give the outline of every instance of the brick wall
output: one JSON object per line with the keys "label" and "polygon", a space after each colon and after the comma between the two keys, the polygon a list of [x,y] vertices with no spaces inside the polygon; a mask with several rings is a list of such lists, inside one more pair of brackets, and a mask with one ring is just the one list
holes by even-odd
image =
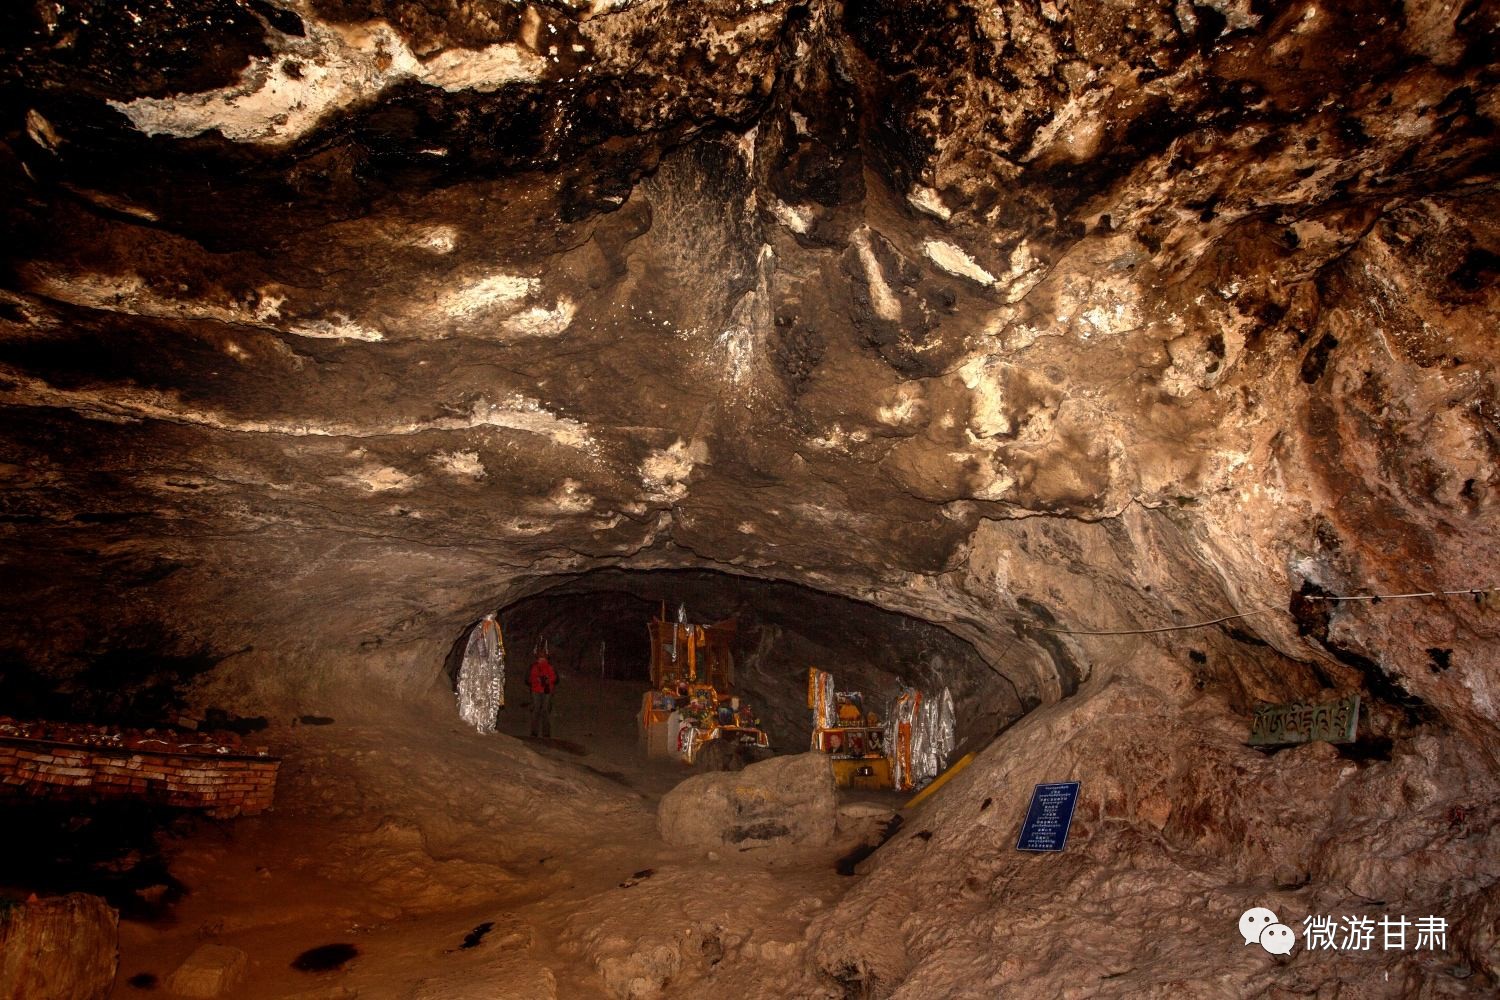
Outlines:
{"label": "brick wall", "polygon": [[156,753],[138,750],[85,746],[30,738],[0,737],[0,796],[25,795],[86,801],[131,798],[168,806],[205,809],[214,817],[257,814],[271,808],[280,760],[274,757],[228,754]]}

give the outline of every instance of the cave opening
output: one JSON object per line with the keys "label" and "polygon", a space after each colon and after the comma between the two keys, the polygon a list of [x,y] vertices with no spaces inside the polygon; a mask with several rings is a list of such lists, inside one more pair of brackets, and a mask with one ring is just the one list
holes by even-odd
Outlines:
{"label": "cave opening", "polygon": [[[638,736],[635,719],[642,694],[651,687],[649,621],[660,616],[703,624],[732,621],[733,694],[752,706],[769,734],[774,753],[800,753],[807,748],[814,723],[807,702],[808,668],[831,672],[840,691],[861,692],[864,704],[884,718],[903,688],[910,686],[935,695],[948,688],[955,704],[957,755],[983,745],[1024,713],[1013,679],[982,656],[971,643],[938,624],[796,582],[766,579],[707,569],[640,569],[607,568],[536,583],[497,611],[506,650],[506,704],[497,727],[518,736],[525,732],[526,673],[537,654],[545,650],[559,677],[554,704],[554,727],[558,738],[600,745],[617,754]],[[446,676],[455,684],[469,631],[468,627],[451,648],[446,661]]]}

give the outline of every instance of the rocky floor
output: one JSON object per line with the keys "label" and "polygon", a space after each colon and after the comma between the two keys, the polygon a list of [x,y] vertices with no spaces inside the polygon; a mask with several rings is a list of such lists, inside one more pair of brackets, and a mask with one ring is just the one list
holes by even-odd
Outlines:
{"label": "rocky floor", "polygon": [[[431,714],[319,726],[276,727],[272,734],[286,758],[275,813],[211,826],[169,845],[170,869],[190,890],[167,918],[155,923],[123,921],[116,998],[144,996],[130,981],[146,973],[162,981],[205,940],[241,948],[249,958],[244,984],[227,995],[237,998],[324,997],[627,997],[690,994],[707,981],[753,995],[823,995],[829,988],[804,961],[806,927],[845,892],[851,882],[835,873],[835,861],[857,838],[880,824],[859,823],[832,847],[778,853],[681,851],[663,843],[656,832],[655,799],[683,775],[676,765],[641,760],[617,718],[600,720],[592,699],[560,703],[556,740],[549,743],[467,732],[437,704]],[[359,954],[336,971],[302,972],[292,962],[309,948],[350,943]],[[525,724],[514,705],[502,720],[513,730]]]}
{"label": "rocky floor", "polygon": [[[116,998],[175,992],[174,975],[215,947],[220,960],[245,963],[227,998],[644,998],[717,996],[829,998],[1355,997],[1448,998],[1489,995],[1500,963],[1496,929],[1500,818],[1490,762],[1470,754],[1455,734],[1427,724],[1385,743],[1307,745],[1268,753],[1244,745],[1245,725],[1214,693],[1170,692],[1148,682],[1158,662],[1141,652],[1101,671],[1064,702],[1035,711],[983,749],[937,793],[886,828],[903,801],[891,795],[840,795],[832,842],[815,847],[672,846],[664,841],[657,807],[687,773],[675,763],[645,760],[634,747],[635,683],[574,680],[560,689],[554,739],[525,739],[526,715],[516,699],[501,714],[501,732],[482,736],[462,727],[440,687],[427,700],[308,726],[274,721],[264,735],[285,757],[275,812],[261,817],[174,824],[160,839],[169,879],[183,890],[121,920]],[[1058,855],[1017,852],[1016,835],[1034,784],[1065,779],[1082,784],[1066,851]],[[1242,937],[1240,915],[1265,906],[1297,935],[1289,954],[1273,954]],[[1441,939],[1423,939],[1416,920],[1441,918]],[[1329,919],[1331,937],[1319,943],[1309,925]],[[1389,921],[1408,921],[1397,944],[1386,935]],[[855,847],[882,842],[878,851],[850,861]],[[1349,936],[1359,921],[1372,930],[1362,943]]]}

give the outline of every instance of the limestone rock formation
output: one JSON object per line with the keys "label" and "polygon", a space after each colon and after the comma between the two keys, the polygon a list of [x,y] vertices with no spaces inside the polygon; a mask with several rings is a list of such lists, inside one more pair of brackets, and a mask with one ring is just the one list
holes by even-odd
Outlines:
{"label": "limestone rock formation", "polygon": [[114,986],[118,957],[118,913],[101,898],[81,893],[8,905],[0,916],[0,996],[10,1000],[103,1000]]}
{"label": "limestone rock formation", "polygon": [[243,979],[248,960],[246,953],[240,949],[219,944],[205,943],[195,950],[167,980],[166,987],[171,994],[182,997],[211,999],[229,994]]}
{"label": "limestone rock formation", "polygon": [[836,828],[837,807],[831,762],[825,754],[803,753],[757,762],[738,772],[699,774],[686,779],[664,796],[659,806],[658,823],[663,840],[676,846],[709,849],[728,847],[735,850],[826,845],[832,840]]}
{"label": "limestone rock formation", "polygon": [[1500,892],[1493,884],[1476,896],[1457,928],[1458,949],[1471,971],[1486,977],[1491,981],[1500,981]]}
{"label": "limestone rock formation", "polygon": [[[1216,659],[1314,664],[1331,679],[1392,684],[1468,729],[1496,723],[1484,652],[1493,624],[1465,603],[1293,607],[1293,596],[1469,588],[1493,547],[1492,201],[1484,48],[1494,21],[1484,10],[1163,7],[1133,14],[1094,4],[1014,10],[964,4],[657,2],[537,5],[488,14],[444,4],[421,16],[359,5],[224,7],[222,37],[206,46],[199,19],[113,5],[17,10],[7,79],[10,260],[0,350],[7,415],[5,477],[8,656],[77,685],[99,659],[123,689],[132,660],[174,657],[184,671],[230,658],[246,684],[293,661],[308,685],[376,674],[396,684],[481,610],[560,574],[605,566],[718,568],[813,586],[946,623],[1011,679],[1029,706],[1068,694],[1095,655],[1036,629],[1146,627],[1252,611],[1238,631],[1268,647],[1219,637]],[[1215,678],[1239,706],[1316,682],[1305,669],[1222,668]],[[30,627],[41,594],[56,628]]]}

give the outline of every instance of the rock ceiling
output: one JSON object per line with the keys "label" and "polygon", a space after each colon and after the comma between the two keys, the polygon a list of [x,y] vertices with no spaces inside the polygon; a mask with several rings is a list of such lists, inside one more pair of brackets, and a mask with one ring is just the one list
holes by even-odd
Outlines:
{"label": "rock ceiling", "polygon": [[220,660],[237,684],[425,683],[465,621],[554,577],[603,567],[708,569],[798,583],[929,619],[971,642],[1034,705],[1130,658],[1138,642],[1042,631],[1147,629],[1250,613],[1221,627],[1159,636],[1182,670],[1171,684],[1216,690],[1233,706],[1359,683],[1398,719],[1436,711],[1455,727],[1491,731],[1500,717],[1492,613],[1468,600],[1327,604],[1304,598],[1495,585],[1497,417],[1496,7],[1482,3],[1046,3],[597,0],[523,4],[352,0],[67,1],[9,5],[3,26],[5,280],[0,295],[0,613],[8,658],[67,674],[109,649]]}

